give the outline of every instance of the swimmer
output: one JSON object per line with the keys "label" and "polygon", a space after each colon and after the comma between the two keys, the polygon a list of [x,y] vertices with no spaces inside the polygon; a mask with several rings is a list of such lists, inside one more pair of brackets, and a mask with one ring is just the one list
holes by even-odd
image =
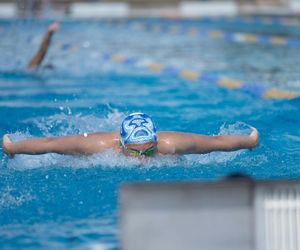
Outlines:
{"label": "swimmer", "polygon": [[28,64],[27,67],[29,69],[34,69],[38,68],[41,64],[47,52],[51,42],[51,39],[54,33],[60,28],[60,24],[58,22],[54,22],[49,26],[47,31],[43,38],[42,42],[38,51]]}
{"label": "swimmer", "polygon": [[138,157],[149,157],[157,155],[172,155],[195,154],[202,154],[209,153],[213,151],[233,151],[241,149],[253,149],[259,144],[259,135],[256,129],[252,127],[252,133],[248,136],[208,136],[190,133],[176,132],[157,132],[154,124],[151,118],[147,115],[143,113],[132,113],[125,118],[121,124],[120,131],[110,132],[102,132],[72,136],[48,138],[36,138],[15,142],[11,141],[8,134],[3,136],[3,151],[12,158],[16,154],[29,154],[33,155],[49,153],[55,153],[69,155],[89,155],[101,152],[108,149],[112,149],[127,156]]}

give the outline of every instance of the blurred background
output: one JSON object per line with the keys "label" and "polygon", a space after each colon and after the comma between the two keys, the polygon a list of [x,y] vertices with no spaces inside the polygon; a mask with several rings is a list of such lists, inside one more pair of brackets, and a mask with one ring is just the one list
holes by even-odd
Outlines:
{"label": "blurred background", "polygon": [[300,13],[300,0],[230,0],[199,0],[191,1],[169,0],[116,0],[88,0],[84,1],[70,0],[20,0],[14,1],[4,0],[0,0],[0,17],[33,16],[51,15],[77,17],[88,17],[95,16],[99,17],[110,16],[169,16],[181,16],[226,15],[249,14],[296,15]]}

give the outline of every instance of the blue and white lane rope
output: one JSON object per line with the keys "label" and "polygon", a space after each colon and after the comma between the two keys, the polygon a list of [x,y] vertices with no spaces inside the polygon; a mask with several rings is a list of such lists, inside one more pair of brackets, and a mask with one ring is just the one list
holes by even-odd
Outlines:
{"label": "blue and white lane rope", "polygon": [[[109,60],[121,64],[128,66],[139,66],[150,70],[154,72],[175,76],[187,80],[194,81],[198,81],[202,80],[207,81],[221,87],[233,90],[239,90],[247,92],[255,96],[266,99],[270,99],[285,100],[292,99],[300,97],[300,93],[293,91],[286,90],[275,88],[270,88],[262,85],[263,84],[244,81],[227,77],[219,76],[214,74],[208,73],[203,73],[192,70],[185,69],[181,69],[170,65],[166,65],[161,63],[144,63],[141,59],[134,57],[129,57],[122,54],[116,53],[111,53],[105,52],[101,54],[101,60]],[[72,52],[73,53],[77,52],[81,47],[77,45],[65,44],[58,41],[53,45],[58,49]]]}
{"label": "blue and white lane rope", "polygon": [[266,99],[275,99],[280,100],[298,98],[300,94],[293,91],[284,90],[276,88],[269,88],[258,83],[254,83],[215,75],[207,73],[201,73],[196,71],[190,70],[180,69],[173,66],[157,63],[146,63],[142,64],[140,59],[132,57],[128,57],[124,55],[120,54],[108,53],[102,53],[102,60],[108,60],[113,61],[117,63],[129,66],[134,66],[138,65],[148,69],[154,72],[176,76],[186,80],[195,81],[203,80],[208,81],[217,85],[218,86],[233,90],[241,90],[250,93],[255,96]]}
{"label": "blue and white lane rope", "polygon": [[238,22],[248,24],[259,24],[272,25],[291,26],[298,26],[300,25],[300,21],[299,17],[267,17],[249,16],[238,16],[234,17],[225,17],[213,18],[213,20],[223,21],[224,20],[230,22]]}
{"label": "blue and white lane rope", "polygon": [[274,17],[247,16],[219,16],[213,17],[206,16],[206,17],[191,18],[191,19],[187,18],[173,17],[167,18],[169,17],[162,17],[162,19],[169,20],[194,20],[198,21],[215,22],[221,22],[241,24],[247,24],[264,25],[285,26],[290,26],[299,27],[300,29],[300,17]]}
{"label": "blue and white lane rope", "polygon": [[185,34],[196,37],[197,36],[205,37],[209,37],[215,39],[223,39],[228,41],[232,41],[242,43],[249,43],[267,45],[285,46],[294,47],[300,47],[300,39],[298,38],[287,37],[279,36],[273,36],[250,33],[238,32],[225,31],[217,29],[207,29],[201,28],[194,26],[186,27],[179,25],[168,25],[150,24],[146,24],[140,23],[138,24],[134,24],[134,28],[141,30],[147,31],[167,33],[176,34]]}

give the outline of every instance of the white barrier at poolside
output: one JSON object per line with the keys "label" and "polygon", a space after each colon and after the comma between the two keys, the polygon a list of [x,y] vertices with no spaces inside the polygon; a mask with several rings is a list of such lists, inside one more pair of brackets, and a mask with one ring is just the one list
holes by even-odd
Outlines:
{"label": "white barrier at poolside", "polygon": [[70,16],[76,18],[94,18],[113,17],[128,17],[130,13],[130,9],[128,4],[120,2],[108,3],[85,3],[81,2],[83,3],[75,3],[71,5],[70,10]]}
{"label": "white barrier at poolside", "polygon": [[300,13],[300,2],[298,0],[294,0],[290,2],[289,5],[290,8],[293,13],[298,14]]}
{"label": "white barrier at poolside", "polygon": [[211,250],[246,250],[250,249],[263,250],[298,250],[300,246],[300,183],[296,181],[277,181],[255,182],[248,179],[237,178],[216,182],[190,182],[146,183],[126,184],[121,187],[119,199],[121,214],[121,246],[123,250],[157,249],[172,250],[196,250],[200,249]]}
{"label": "white barrier at poolside", "polygon": [[179,15],[183,17],[193,17],[212,16],[234,16],[238,14],[238,9],[237,4],[233,1],[211,1],[207,2],[193,1],[182,1],[184,2],[180,2],[178,7],[179,11]]}
{"label": "white barrier at poolside", "polygon": [[13,3],[0,3],[0,18],[13,18],[17,16],[17,8],[15,4]]}

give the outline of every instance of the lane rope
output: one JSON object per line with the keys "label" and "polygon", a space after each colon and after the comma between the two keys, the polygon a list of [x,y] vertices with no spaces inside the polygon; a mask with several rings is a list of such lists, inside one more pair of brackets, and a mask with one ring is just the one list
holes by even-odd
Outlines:
{"label": "lane rope", "polygon": [[[130,28],[131,26],[134,30],[147,31],[166,34],[172,34],[187,35],[195,37],[207,37],[215,39],[221,39],[234,42],[242,43],[246,43],[266,45],[283,46],[293,47],[300,48],[300,39],[292,37],[276,36],[269,35],[244,32],[238,32],[226,31],[219,29],[214,29],[202,28],[195,26],[170,25],[151,24],[147,23],[137,22],[128,23]],[[119,27],[126,25],[126,22],[109,22],[108,25],[113,25]]]}
{"label": "lane rope", "polygon": [[122,54],[116,53],[102,53],[102,59],[106,61],[113,61],[113,62],[129,66],[138,66],[147,69],[151,70],[153,72],[171,75],[187,80],[192,81],[198,81],[203,80],[212,83],[216,84],[217,86],[232,90],[241,90],[245,92],[249,93],[255,96],[266,99],[287,100],[296,98],[300,96],[300,94],[296,92],[292,91],[284,90],[276,88],[269,88],[258,83],[249,82],[216,75],[208,73],[203,73],[191,70],[184,69],[180,69],[176,67],[159,63],[152,62],[148,63],[143,63],[140,59],[133,57],[129,57]]}
{"label": "lane rope", "polygon": [[[181,78],[182,79],[192,81],[207,81],[215,84],[220,87],[232,90],[240,90],[249,93],[253,95],[264,99],[287,100],[296,98],[300,97],[300,93],[293,91],[285,90],[277,88],[270,88],[266,86],[262,83],[257,83],[239,80],[228,77],[220,76],[214,74],[202,72],[186,69],[182,69],[173,66],[155,62],[144,62],[146,61],[135,57],[131,57],[118,53],[111,53],[105,52],[101,54],[101,59],[105,61],[112,61],[116,63],[128,66],[137,66],[151,71],[157,73],[165,74]],[[81,47],[77,45],[65,44],[59,41],[54,44],[55,48],[66,51],[69,51],[73,53],[77,52]]]}
{"label": "lane rope", "polygon": [[174,18],[162,17],[162,19],[169,20],[194,20],[198,21],[217,22],[235,23],[238,24],[261,24],[265,25],[284,26],[292,26],[299,27],[300,25],[300,18],[298,17],[275,17],[269,16],[271,17],[251,16],[222,16],[210,17],[206,16],[208,17],[188,18],[184,18],[176,17]]}

